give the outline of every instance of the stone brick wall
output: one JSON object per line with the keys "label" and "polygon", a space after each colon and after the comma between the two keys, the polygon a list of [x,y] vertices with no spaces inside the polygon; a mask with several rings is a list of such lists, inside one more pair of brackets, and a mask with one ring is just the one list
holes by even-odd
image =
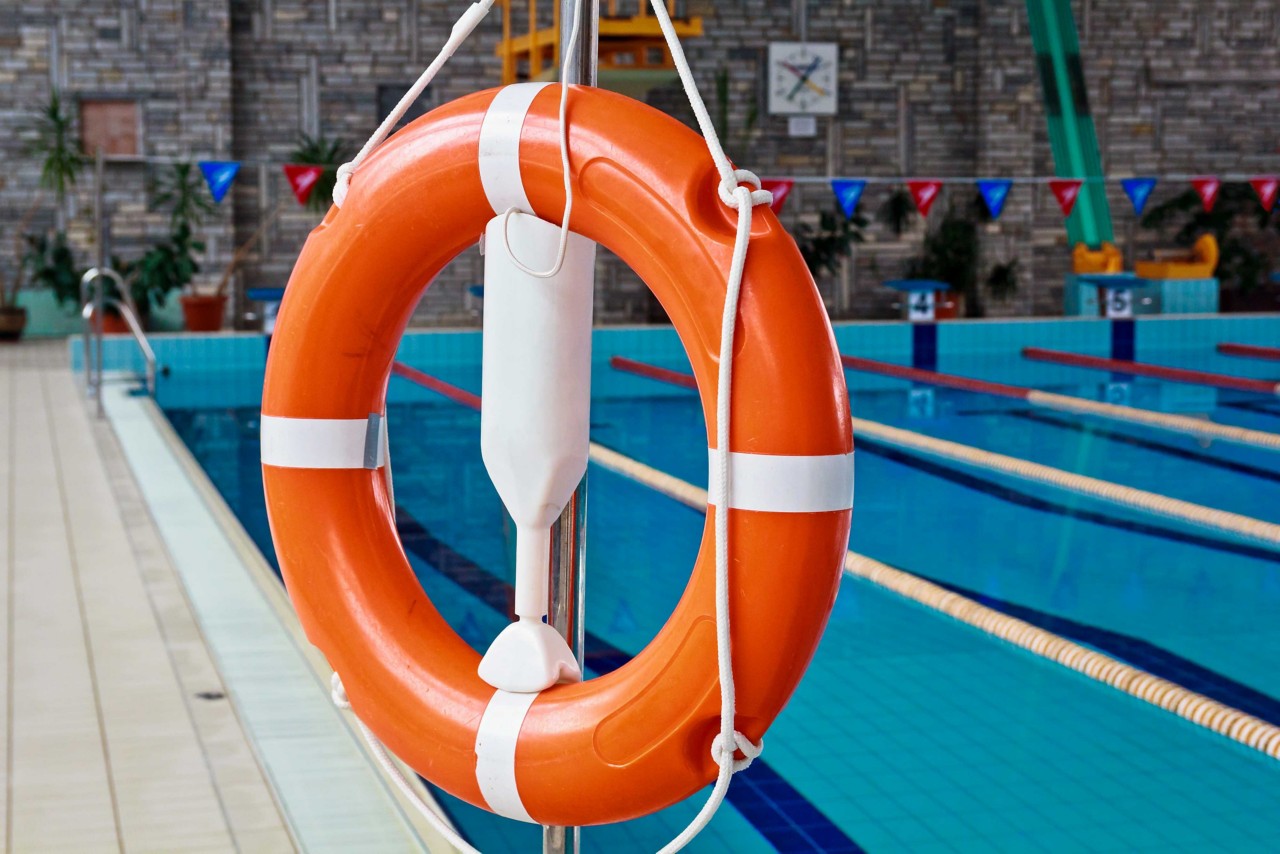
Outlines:
{"label": "stone brick wall", "polygon": [[[78,250],[78,259],[87,266],[97,258],[92,217],[94,178],[92,166],[82,171],[64,212],[57,212],[51,195],[38,193],[39,161],[28,151],[34,138],[30,115],[48,102],[52,88],[58,88],[71,115],[78,115],[80,98],[137,99],[141,145],[153,162],[109,160],[104,167],[104,207],[110,214],[109,251],[125,258],[135,257],[167,230],[168,216],[149,209],[149,191],[165,161],[225,157],[230,154],[231,76],[228,3],[152,0],[120,3],[109,0],[78,0],[71,2],[0,4],[0,149],[0,161],[6,165],[0,178],[0,273],[13,277],[19,260],[14,245],[27,211],[39,200],[31,226],[34,231],[64,223]],[[206,223],[203,281],[214,281],[231,245],[231,210],[222,208]]]}
{"label": "stone brick wall", "polygon": [[[234,243],[247,239],[278,206],[260,249],[239,277],[241,286],[282,285],[305,235],[321,216],[294,205],[279,169],[304,133],[358,145],[377,124],[381,110],[415,79],[446,36],[462,1],[246,0],[206,3],[171,0],[63,0],[45,4],[20,3],[0,17],[0,117],[13,128],[25,106],[42,102],[54,81],[70,94],[119,94],[142,98],[146,152],[165,157],[233,156],[247,164],[211,228],[208,270],[220,269]],[[689,11],[704,15],[706,36],[687,45],[704,93],[714,101],[716,71],[723,68],[730,82],[728,148],[737,161],[764,175],[1020,176],[1053,172],[1024,0],[836,0],[808,3],[807,37],[840,43],[840,115],[820,120],[816,138],[791,139],[785,119],[766,115],[765,59],[768,41],[799,38],[800,3],[775,0],[688,0]],[[1072,0],[1105,169],[1110,174],[1280,171],[1280,10],[1273,0]],[[1068,250],[1062,219],[1047,187],[1015,186],[1002,220],[982,227],[983,266],[1017,257],[1021,267],[1021,289],[1009,303],[987,305],[992,314],[1058,314]],[[922,223],[898,239],[873,218],[854,260],[818,283],[835,316],[894,317],[896,297],[882,286],[920,246]],[[447,67],[425,98],[427,107],[499,82],[498,23],[491,19]],[[163,219],[145,209],[146,166],[109,164],[107,200],[121,247],[163,228]],[[478,255],[469,252],[440,277],[415,315],[418,324],[475,324],[479,308],[466,289],[482,275]],[[0,136],[0,155],[9,166],[0,182],[0,248],[8,247],[37,177],[21,132]],[[603,322],[642,321],[652,314],[651,300],[634,276],[604,255],[596,315]],[[826,186],[805,185],[789,200],[784,221],[811,220],[834,203]],[[1121,248],[1141,251],[1158,238],[1135,231],[1128,201],[1112,186],[1112,214]],[[650,91],[649,102],[688,120],[679,88],[670,84]],[[873,184],[865,194],[862,211],[872,216],[892,190],[892,184]],[[934,209],[969,201],[971,188],[955,184]],[[68,217],[81,224],[88,199],[86,180]],[[1185,186],[1164,184],[1155,191],[1154,203],[1180,192]],[[0,266],[12,268],[12,252],[2,250]]]}

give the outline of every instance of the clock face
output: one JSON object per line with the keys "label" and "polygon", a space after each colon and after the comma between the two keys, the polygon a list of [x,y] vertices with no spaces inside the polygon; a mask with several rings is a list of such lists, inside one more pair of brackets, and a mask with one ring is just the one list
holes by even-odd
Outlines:
{"label": "clock face", "polygon": [[773,114],[797,114],[834,115],[837,111],[837,69],[838,45],[833,43],[774,42],[769,45],[769,112]]}

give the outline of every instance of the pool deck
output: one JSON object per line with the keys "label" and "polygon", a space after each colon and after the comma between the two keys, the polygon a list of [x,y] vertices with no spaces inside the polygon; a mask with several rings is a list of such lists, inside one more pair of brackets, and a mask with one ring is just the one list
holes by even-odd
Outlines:
{"label": "pool deck", "polygon": [[[316,663],[276,589],[274,597],[236,575],[238,564],[210,583],[261,598],[256,628],[243,619],[232,625],[209,624],[209,593],[191,585],[190,558],[177,549],[154,495],[156,476],[138,466],[138,431],[121,430],[119,413],[152,404],[115,389],[113,420],[97,419],[68,366],[65,341],[0,345],[0,543],[5,575],[1,639],[5,669],[0,770],[7,790],[2,832],[6,851],[166,851],[424,850],[433,839],[382,784],[340,714],[329,705]],[[238,663],[226,653],[227,636],[249,651],[260,685],[236,677]],[[265,739],[258,709],[269,705],[283,722]],[[195,483],[174,484],[167,482],[176,508]],[[222,596],[216,606],[244,611],[246,602]],[[213,536],[192,546],[217,554]],[[237,562],[218,553],[216,571]],[[268,702],[262,685],[278,690]],[[334,810],[333,801],[354,806]]]}
{"label": "pool deck", "polygon": [[7,792],[4,825],[6,850],[294,851],[288,827],[238,719],[177,578],[109,428],[90,416],[88,405],[69,372],[63,342],[26,342],[0,349],[0,542],[5,543],[4,628],[5,661],[3,770]]}

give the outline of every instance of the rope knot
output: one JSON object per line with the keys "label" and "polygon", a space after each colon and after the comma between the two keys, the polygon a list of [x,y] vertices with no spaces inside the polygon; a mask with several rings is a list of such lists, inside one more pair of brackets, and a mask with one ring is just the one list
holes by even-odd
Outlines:
{"label": "rope knot", "polygon": [[[713,740],[711,751],[712,756],[717,765],[723,767],[726,761],[732,762],[733,773],[742,771],[749,767],[755,758],[761,755],[763,748],[763,739],[757,744],[751,742],[744,734],[734,730],[734,748],[730,750],[725,750],[723,733],[717,734]],[[736,752],[741,752],[745,758],[740,760],[735,758]]]}
{"label": "rope knot", "polygon": [[[718,191],[721,201],[730,208],[739,209],[743,195],[740,191],[749,191],[747,196],[752,206],[771,204],[773,200],[772,192],[761,189],[762,185],[761,179],[750,170],[738,169],[722,180],[718,186]],[[755,190],[751,190],[745,185],[751,185]]]}
{"label": "rope knot", "polygon": [[345,200],[349,187],[352,175],[355,169],[355,163],[350,161],[338,166],[336,173],[336,179],[332,195],[334,205],[340,208]]}
{"label": "rope knot", "polygon": [[338,672],[331,673],[331,700],[338,709],[349,710],[351,706],[341,679]]}

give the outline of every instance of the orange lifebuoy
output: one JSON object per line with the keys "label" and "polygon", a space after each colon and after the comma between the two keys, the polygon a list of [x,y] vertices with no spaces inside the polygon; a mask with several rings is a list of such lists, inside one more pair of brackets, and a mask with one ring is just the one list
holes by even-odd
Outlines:
{"label": "orange lifebuoy", "polygon": [[[478,777],[477,738],[498,693],[476,675],[480,657],[454,632],[424,594],[400,547],[374,430],[399,339],[426,284],[502,211],[502,174],[521,185],[532,214],[558,224],[564,209],[556,88],[525,84],[468,96],[438,108],[391,138],[356,171],[347,197],[308,238],[289,283],[272,342],[263,397],[263,472],[272,531],[288,590],[308,636],[341,675],[353,710],[389,748],[426,779],[474,805],[552,825],[594,825],[645,815],[690,795],[717,775],[710,748],[719,726],[712,528],[715,507],[709,508],[703,543],[687,588],[663,630],[632,661],[606,676],[529,695],[510,736],[511,787],[519,809],[498,803]],[[833,603],[850,528],[853,442],[845,380],[823,304],[795,244],[771,213],[761,210],[755,217],[740,306],[732,404],[731,608],[738,731],[758,741],[788,699],[812,656]],[[615,251],[653,289],[680,335],[700,388],[709,437],[715,437],[715,397],[720,321],[735,230],[734,212],[720,203],[718,176],[699,135],[654,109],[599,89],[574,89],[568,104],[573,199],[571,229]]]}

